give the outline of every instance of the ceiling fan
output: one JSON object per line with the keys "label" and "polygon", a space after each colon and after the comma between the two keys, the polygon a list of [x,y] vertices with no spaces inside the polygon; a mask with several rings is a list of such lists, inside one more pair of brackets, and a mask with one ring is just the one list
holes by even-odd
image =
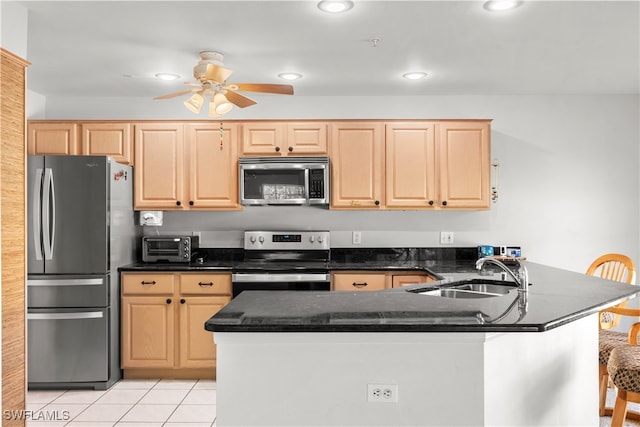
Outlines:
{"label": "ceiling fan", "polygon": [[155,100],[167,99],[187,94],[193,93],[191,97],[184,102],[185,107],[194,113],[199,114],[206,97],[210,96],[209,107],[209,116],[214,117],[224,115],[232,109],[233,105],[243,108],[256,104],[256,101],[238,92],[243,91],[293,95],[293,86],[284,84],[236,83],[227,83],[228,77],[232,74],[232,70],[223,67],[223,54],[216,52],[204,51],[199,53],[200,59],[193,69],[193,74],[198,83],[184,83],[195,87],[153,98]]}

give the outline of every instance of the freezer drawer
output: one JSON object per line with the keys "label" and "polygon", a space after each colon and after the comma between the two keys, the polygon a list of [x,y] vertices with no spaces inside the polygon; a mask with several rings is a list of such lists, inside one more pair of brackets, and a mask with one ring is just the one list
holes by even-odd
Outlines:
{"label": "freezer drawer", "polygon": [[27,282],[27,307],[32,308],[59,308],[90,307],[109,307],[110,275],[87,276],[81,275],[29,275]]}
{"label": "freezer drawer", "polygon": [[75,383],[107,381],[109,377],[109,345],[108,341],[110,308],[85,308],[83,309],[29,309],[27,314],[28,332],[28,383]]}

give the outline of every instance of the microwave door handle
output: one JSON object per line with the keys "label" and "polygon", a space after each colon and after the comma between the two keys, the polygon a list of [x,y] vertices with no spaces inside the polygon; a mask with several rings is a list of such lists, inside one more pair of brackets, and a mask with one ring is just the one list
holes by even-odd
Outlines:
{"label": "microwave door handle", "polygon": [[33,234],[35,253],[36,260],[41,261],[43,257],[42,246],[42,208],[41,204],[42,190],[42,186],[43,168],[37,168],[35,173],[36,175],[33,185],[32,202],[33,207],[32,216]]}
{"label": "microwave door handle", "polygon": [[310,184],[309,179],[310,169],[305,167],[304,171],[305,189],[305,199],[308,204],[310,201]]}

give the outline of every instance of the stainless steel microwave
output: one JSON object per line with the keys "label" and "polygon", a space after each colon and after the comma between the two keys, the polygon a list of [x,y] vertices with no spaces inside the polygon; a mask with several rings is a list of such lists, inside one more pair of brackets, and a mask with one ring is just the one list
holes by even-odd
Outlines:
{"label": "stainless steel microwave", "polygon": [[320,157],[284,157],[280,158],[268,157],[241,157],[239,161],[240,171],[239,175],[240,201],[242,205],[328,205],[330,200],[329,195],[329,157],[324,156]]}
{"label": "stainless steel microwave", "polygon": [[143,262],[190,262],[193,256],[199,248],[199,236],[144,236],[142,239],[142,258]]}

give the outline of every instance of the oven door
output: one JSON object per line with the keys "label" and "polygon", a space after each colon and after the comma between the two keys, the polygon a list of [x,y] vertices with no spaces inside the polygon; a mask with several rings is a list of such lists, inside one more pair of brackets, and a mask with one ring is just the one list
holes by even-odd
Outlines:
{"label": "oven door", "polygon": [[233,297],[235,297],[243,291],[248,290],[277,290],[300,291],[330,291],[330,276],[328,272],[279,272],[275,273],[263,272],[238,272],[232,274],[232,279]]}

